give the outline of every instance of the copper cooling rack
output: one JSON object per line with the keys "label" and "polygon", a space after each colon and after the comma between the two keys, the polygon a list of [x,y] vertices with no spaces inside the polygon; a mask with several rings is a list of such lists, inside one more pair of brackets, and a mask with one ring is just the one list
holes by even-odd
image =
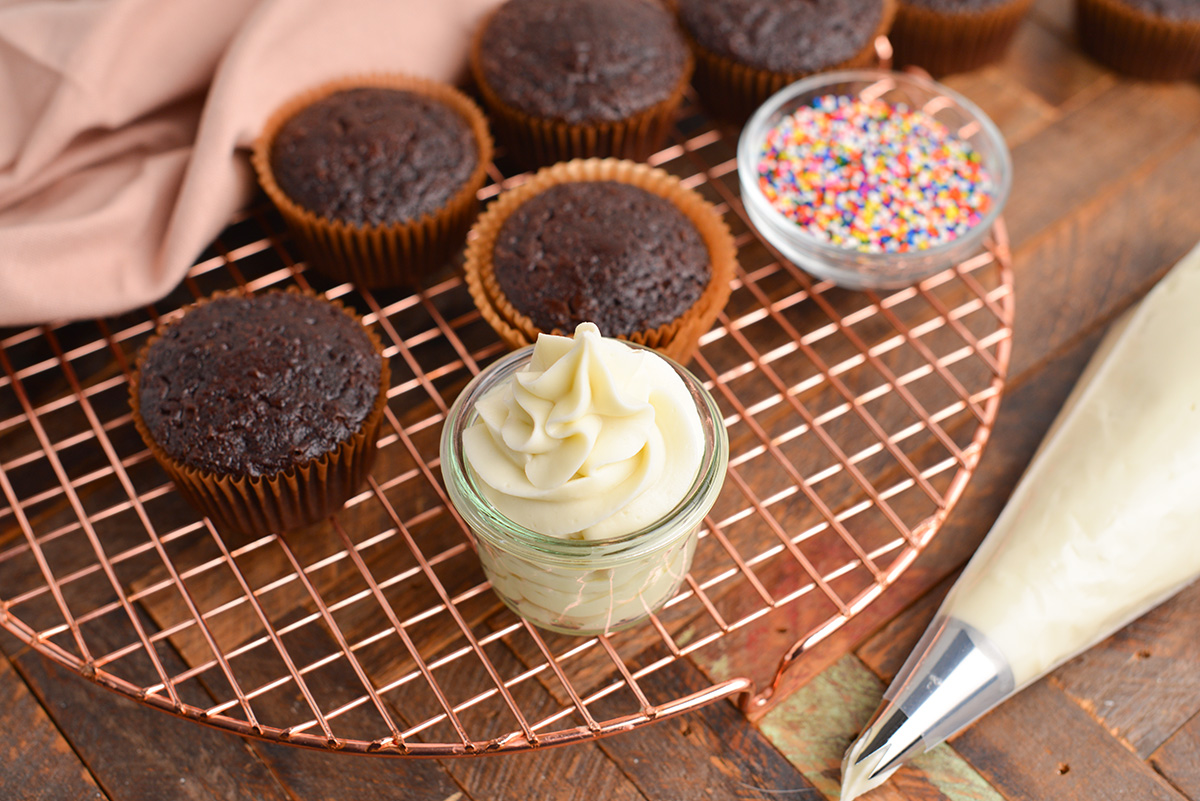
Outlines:
{"label": "copper cooling rack", "polygon": [[[770,694],[768,683],[735,677],[689,693],[665,692],[666,677],[712,643],[768,622],[797,643],[784,654],[759,654],[781,674],[804,650],[856,616],[903,572],[933,536],[969,481],[995,418],[1010,355],[1013,294],[1004,229],[999,225],[987,251],[915,287],[887,294],[846,292],[812,279],[778,257],[750,228],[737,195],[734,132],[716,128],[692,107],[678,125],[673,145],[652,159],[719,206],[737,237],[741,265],[730,303],[691,364],[721,405],[732,444],[728,480],[700,541],[693,569],[678,595],[650,622],[605,638],[574,638],[541,632],[515,617],[491,594],[456,516],[448,510],[437,461],[437,441],[448,404],[471,377],[503,351],[472,305],[459,275],[449,270],[420,293],[361,291],[306,270],[273,210],[258,205],[233,222],[173,295],[151,308],[92,322],[0,332],[0,625],[43,655],[114,691],[187,718],[247,735],[312,747],[391,755],[446,756],[510,751],[600,737],[733,695]],[[233,286],[253,292],[288,285],[309,286],[356,308],[387,344],[394,379],[378,459],[369,484],[336,518],[308,530],[247,541],[225,536],[183,502],[136,436],[126,400],[132,357],[160,322],[195,298]],[[524,180],[499,159],[481,200]]]}

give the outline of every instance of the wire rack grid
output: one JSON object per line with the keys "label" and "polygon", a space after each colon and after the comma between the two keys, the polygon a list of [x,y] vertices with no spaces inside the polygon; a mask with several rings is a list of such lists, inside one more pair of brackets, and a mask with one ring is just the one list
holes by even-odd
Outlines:
{"label": "wire rack grid", "polygon": [[[260,204],[235,219],[172,295],[154,306],[111,319],[0,332],[0,625],[38,652],[108,688],[174,714],[246,735],[316,748],[389,755],[460,756],[568,743],[622,731],[735,694],[762,700],[801,653],[858,614],[902,573],[933,536],[969,481],[995,419],[1010,354],[1013,296],[1004,226],[997,227],[987,251],[914,287],[885,294],[847,292],[814,280],[778,256],[750,227],[738,198],[734,132],[714,126],[690,103],[679,121],[672,145],[651,159],[716,204],[735,233],[741,265],[729,304],[690,365],[717,398],[732,442],[728,480],[700,539],[693,568],[678,594],[646,624],[605,637],[581,639],[542,632],[511,614],[491,593],[440,481],[436,444],[450,400],[504,349],[472,305],[459,274],[449,271],[419,292],[362,291],[307,270],[273,210]],[[377,462],[368,485],[333,519],[303,531],[245,540],[222,533],[183,502],[134,432],[126,397],[134,355],[159,324],[196,298],[230,287],[252,292],[288,285],[309,287],[356,308],[385,341],[393,375]],[[697,659],[724,640],[769,628],[795,644],[776,657],[744,648],[756,670],[695,681]],[[480,200],[525,180],[500,157]]]}

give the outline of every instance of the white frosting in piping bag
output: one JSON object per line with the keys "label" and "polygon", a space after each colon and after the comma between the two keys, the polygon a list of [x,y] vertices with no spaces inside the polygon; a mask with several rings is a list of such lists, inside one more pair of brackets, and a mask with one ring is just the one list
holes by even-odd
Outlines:
{"label": "white frosting in piping bag", "polygon": [[1200,247],[1171,272],[1105,342],[981,548],[960,579],[942,611],[971,624],[989,636],[1009,660],[1018,687],[1028,683],[1162,601],[1200,573]]}
{"label": "white frosting in piping bag", "polygon": [[689,492],[703,457],[704,437],[695,403],[675,370],[657,356],[602,337],[594,324],[582,323],[573,338],[539,335],[530,364],[477,402],[478,422],[463,433],[464,454],[480,481],[482,492],[500,513],[526,528],[552,537],[595,540],[630,534],[667,515]]}
{"label": "white frosting in piping bag", "polygon": [[1163,601],[1200,573],[1200,252],[1198,245],[1104,340],[996,522],[885,695],[886,703],[844,756],[841,800],[848,801],[886,781],[901,765],[960,731],[1000,702]]}

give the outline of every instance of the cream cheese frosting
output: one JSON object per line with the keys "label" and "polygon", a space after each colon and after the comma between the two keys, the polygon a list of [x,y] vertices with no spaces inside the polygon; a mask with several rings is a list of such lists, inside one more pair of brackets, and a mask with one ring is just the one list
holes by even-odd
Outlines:
{"label": "cream cheese frosting", "polygon": [[535,623],[558,631],[578,633],[608,633],[641,619],[664,604],[676,591],[690,567],[697,542],[696,532],[693,528],[666,532],[671,538],[666,545],[641,560],[607,567],[582,562],[575,566],[540,563],[505,553],[485,542],[479,549],[479,555],[492,586],[521,616]]}
{"label": "cream cheese frosting", "polygon": [[692,487],[704,455],[704,432],[693,398],[675,370],[657,355],[602,336],[594,323],[581,323],[573,338],[540,334],[529,364],[477,401],[478,421],[463,433],[464,456],[479,480],[480,490],[501,514],[523,527],[547,536],[570,539],[603,540],[639,531],[669,514]]}

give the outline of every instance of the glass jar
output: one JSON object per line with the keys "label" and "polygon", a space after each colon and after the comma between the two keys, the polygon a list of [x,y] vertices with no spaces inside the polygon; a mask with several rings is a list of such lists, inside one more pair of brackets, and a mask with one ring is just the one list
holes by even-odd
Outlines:
{"label": "glass jar", "polygon": [[658,353],[681,377],[696,405],[703,429],[704,447],[700,468],[686,495],[667,516],[640,530],[604,540],[571,540],[547,535],[522,527],[499,513],[479,489],[477,477],[465,459],[461,435],[477,420],[476,402],[493,388],[507,381],[531,360],[532,346],[512,353],[484,370],[457,396],[444,425],[441,443],[441,470],[452,503],[466,523],[483,568],[498,597],[518,615],[540,627],[562,633],[582,635],[605,634],[635,624],[659,609],[674,595],[691,565],[701,524],[717,498],[724,481],[728,460],[728,439],[718,407],[703,385],[683,367]]}
{"label": "glass jar", "polygon": [[[877,288],[886,289],[910,285],[977,254],[1006,204],[1012,185],[1012,161],[1005,140],[993,121],[970,100],[940,83],[914,74],[875,70],[856,70],[818,74],[789,85],[765,101],[743,128],[736,151],[741,196],[748,215],[757,230],[788,260],[812,275],[851,289]],[[776,209],[759,188],[758,164],[766,135],[786,117],[826,95],[879,99],[925,111],[971,145],[992,177],[992,205],[982,220],[959,237],[921,251],[873,253],[847,248],[816,238]]]}

